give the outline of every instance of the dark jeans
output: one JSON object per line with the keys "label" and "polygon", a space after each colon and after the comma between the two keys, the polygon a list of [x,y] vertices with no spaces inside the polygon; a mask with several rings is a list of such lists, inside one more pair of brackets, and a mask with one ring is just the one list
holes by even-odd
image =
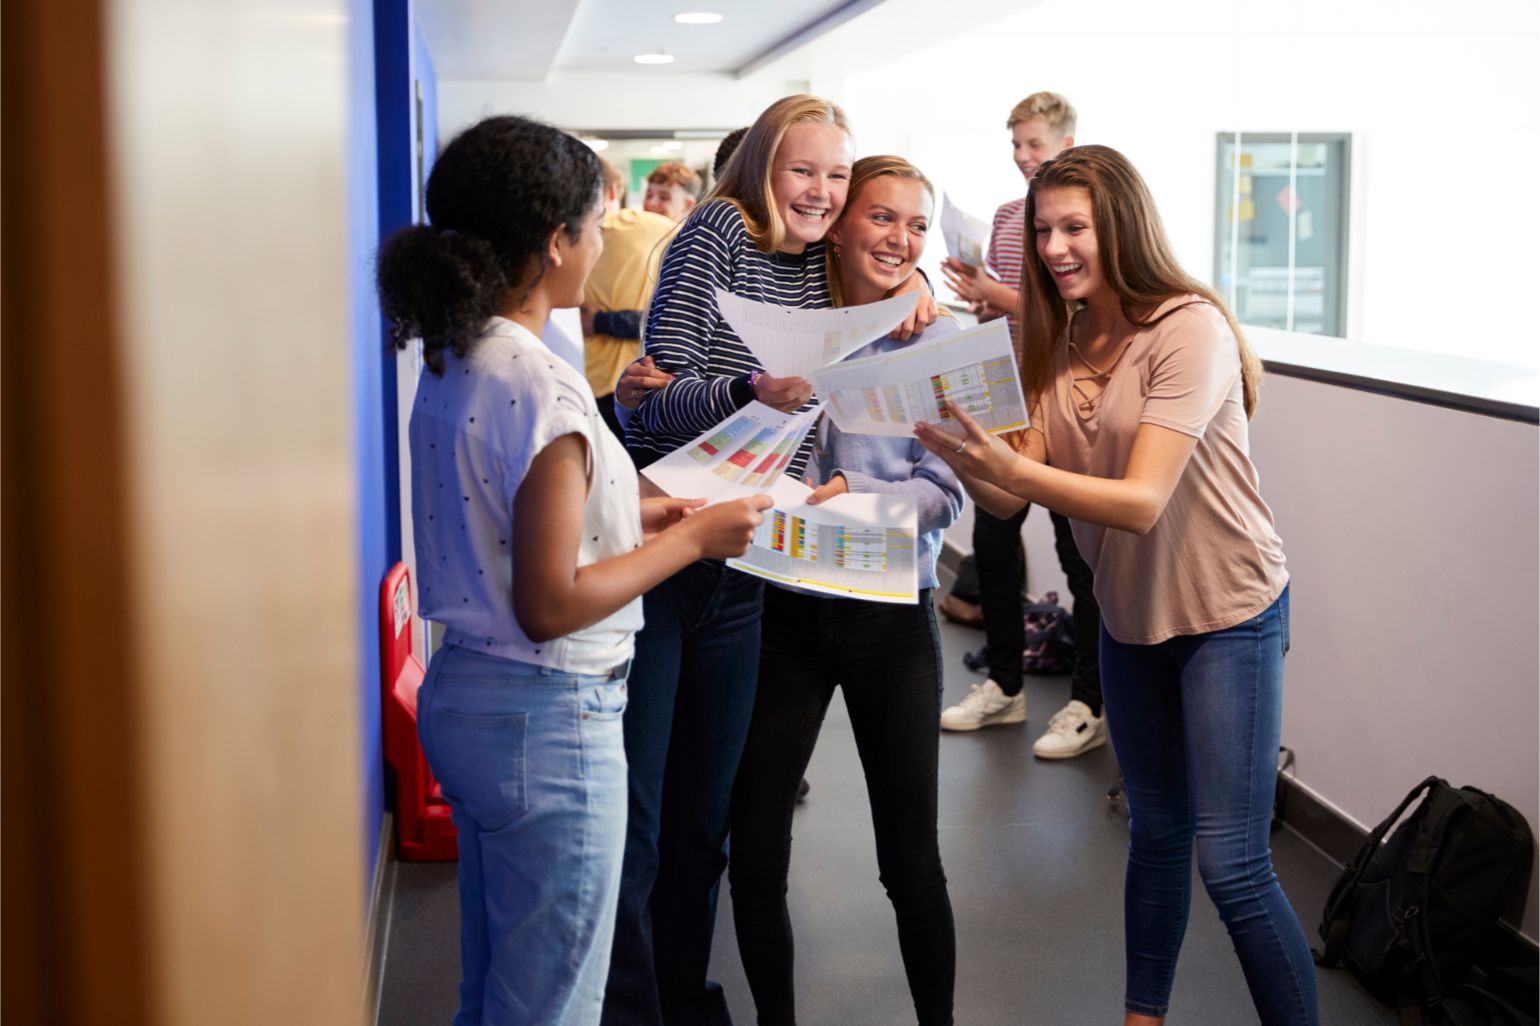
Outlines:
{"label": "dark jeans", "polygon": [[1289,645],[1287,586],[1277,601],[1256,617],[1230,628],[1149,645],[1123,644],[1103,633],[1102,648],[1111,736],[1124,777],[1130,820],[1130,846],[1125,889],[1126,1009],[1148,1015],[1165,1015],[1190,905],[1193,850],[1196,845],[1199,874],[1229,933],[1263,1026],[1314,1026],[1318,1021],[1315,970],[1306,937],[1273,871],[1269,833],[1276,782],[1281,721],[1284,655]]}
{"label": "dark jeans", "polygon": [[693,1026],[731,1022],[719,984],[706,980],[720,877],[725,865],[731,791],[753,708],[759,660],[763,583],[714,560],[689,566],[644,595],[645,626],[639,634],[629,680],[630,702],[622,724],[629,769],[629,812],[615,936],[602,1022],[614,1026]]}
{"label": "dark jeans", "polygon": [[928,588],[916,607],[807,596],[772,587],[766,593],[760,680],[753,719],[733,795],[730,879],[738,947],[762,1026],[794,1024],[793,939],[786,897],[796,794],[835,688],[842,686],[867,784],[880,877],[896,913],[901,954],[920,1024],[951,1024],[956,955],[954,924],[937,837],[938,764],[941,673],[939,637]]}
{"label": "dark jeans", "polygon": [[[982,509],[975,508],[973,543],[989,658],[989,675],[1008,696],[1022,690],[1022,651],[1024,643],[1021,597],[1025,574],[1025,563],[1020,530],[1030,505],[1008,519],[997,518]],[[1070,698],[1081,700],[1100,716],[1102,703],[1099,663],[1100,611],[1093,591],[1093,573],[1078,551],[1067,518],[1050,512],[1055,534],[1056,551],[1072,596],[1076,643],[1075,667]]]}

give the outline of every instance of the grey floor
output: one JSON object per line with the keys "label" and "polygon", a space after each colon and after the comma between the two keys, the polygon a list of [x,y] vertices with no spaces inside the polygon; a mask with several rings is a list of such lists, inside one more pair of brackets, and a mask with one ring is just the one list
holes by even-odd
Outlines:
{"label": "grey floor", "polygon": [[[1120,1024],[1122,1004],[1122,879],[1127,833],[1122,808],[1104,796],[1117,771],[1110,745],[1068,763],[1034,761],[1029,746],[1067,697],[1067,678],[1028,679],[1028,724],[942,737],[940,769],[941,844],[956,919],[958,948],[956,1018],[959,1026]],[[878,882],[863,780],[843,703],[834,702],[810,768],[811,795],[797,815],[791,886],[792,915],[797,929],[798,1017],[809,1026],[890,1026],[914,1020],[888,903]],[[458,980],[457,917],[453,864],[397,864],[379,1006],[381,1026],[447,1024],[454,1013]],[[1233,1026],[1257,1021],[1227,935],[1198,883],[1168,1020],[1174,1026]],[[1274,837],[1276,869],[1311,939],[1337,866],[1286,829]],[[1319,970],[1322,1023],[1332,1026],[1398,1022],[1396,1014],[1374,1002],[1344,970]],[[724,883],[712,967],[739,1025],[755,1021],[733,936],[730,900]],[[982,632],[943,624],[947,702],[955,701],[983,677],[962,666],[962,652],[982,644]]]}

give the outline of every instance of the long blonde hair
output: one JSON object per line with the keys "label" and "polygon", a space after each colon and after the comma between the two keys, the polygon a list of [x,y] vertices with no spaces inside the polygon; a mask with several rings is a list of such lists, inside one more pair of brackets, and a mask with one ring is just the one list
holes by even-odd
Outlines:
{"label": "long blonde hair", "polygon": [[1054,188],[1083,188],[1089,192],[1103,278],[1118,296],[1123,315],[1132,323],[1147,328],[1175,311],[1154,317],[1157,307],[1170,298],[1193,293],[1213,305],[1226,317],[1239,349],[1246,415],[1250,418],[1258,402],[1262,368],[1230,310],[1214,290],[1186,273],[1176,261],[1148,187],[1127,158],[1107,146],[1087,145],[1069,148],[1042,164],[1030,184],[1025,210],[1025,240],[1022,268],[1019,352],[1022,382],[1029,397],[1043,394],[1050,382],[1055,349],[1068,324],[1071,311],[1033,245],[1037,197]]}
{"label": "long blonde hair", "polygon": [[[853,166],[845,205],[841,215],[841,220],[853,210],[857,199],[863,189],[878,177],[892,177],[920,183],[930,196],[933,204],[935,196],[933,185],[920,170],[904,158],[892,155],[877,155],[858,159]],[[843,289],[840,256],[837,247],[830,245],[825,248],[827,275],[833,306],[840,307],[846,305]]]}
{"label": "long blonde hair", "polygon": [[733,204],[741,212],[750,237],[758,249],[766,253],[776,252],[786,239],[786,228],[772,196],[773,159],[788,129],[795,124],[823,124],[837,126],[849,137],[850,129],[843,110],[835,103],[810,95],[800,94],[782,98],[771,105],[758,117],[725,165],[716,181],[700,202],[702,206],[713,199],[721,199]]}

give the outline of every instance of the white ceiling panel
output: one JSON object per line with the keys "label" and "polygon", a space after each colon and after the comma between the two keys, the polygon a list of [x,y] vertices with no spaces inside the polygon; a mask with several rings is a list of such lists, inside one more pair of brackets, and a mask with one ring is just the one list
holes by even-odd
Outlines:
{"label": "white ceiling panel", "polygon": [[[419,0],[415,9],[439,80],[490,80],[541,81],[548,75],[579,8],[590,5],[580,0]],[[619,9],[629,6],[622,0],[608,0],[602,5]]]}
{"label": "white ceiling panel", "polygon": [[[845,20],[881,4],[882,0],[561,0],[418,0],[417,12],[440,81],[542,81],[554,70],[565,72],[734,73],[776,46],[775,56],[790,52]],[[702,11],[722,14],[723,20],[715,25],[682,25],[673,21],[676,13]],[[670,65],[644,68],[634,62],[636,53],[665,52],[676,58]]]}
{"label": "white ceiling panel", "polygon": [[[555,65],[558,69],[575,71],[614,70],[634,67],[633,58],[637,53],[661,51],[674,55],[675,61],[661,71],[732,72],[772,45],[847,4],[825,0],[691,0],[582,0]],[[714,25],[683,25],[673,22],[674,15],[686,11],[707,11],[722,14],[723,21]]]}

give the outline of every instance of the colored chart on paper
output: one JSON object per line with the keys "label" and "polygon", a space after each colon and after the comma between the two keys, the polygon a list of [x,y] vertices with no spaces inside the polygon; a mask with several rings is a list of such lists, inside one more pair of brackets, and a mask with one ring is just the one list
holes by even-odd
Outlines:
{"label": "colored chart on paper", "polygon": [[782,432],[775,427],[767,427],[762,429],[749,441],[727,458],[727,460],[715,468],[714,473],[727,480],[742,483],[750,467],[760,455],[771,449]]}
{"label": "colored chart on paper", "polygon": [[678,497],[702,497],[712,501],[742,497],[762,491],[770,492],[786,503],[795,506],[810,489],[785,475],[818,415],[816,410],[798,414],[782,413],[755,401],[705,431],[685,445],[642,469],[643,476],[666,494]]}
{"label": "colored chart on paper", "polygon": [[848,360],[818,372],[813,379],[835,423],[846,432],[894,436],[909,434],[918,421],[937,422],[959,432],[955,419],[942,412],[949,400],[968,412],[986,431],[997,433],[1026,427],[1027,416],[1008,330],[1000,320],[931,342],[870,357]]}
{"label": "colored chart on paper", "polygon": [[740,483],[751,486],[767,487],[781,476],[805,435],[804,431],[796,433],[784,435],[766,455]]}
{"label": "colored chart on paper", "polygon": [[845,569],[869,572],[885,572],[888,566],[887,530],[881,529],[863,529],[841,525],[833,528],[835,564]]}
{"label": "colored chart on paper", "polygon": [[917,505],[913,497],[889,494],[865,493],[836,496],[824,503],[771,510],[746,554],[728,564],[736,569],[793,587],[823,594],[881,602],[910,603],[917,601],[916,527]]}
{"label": "colored chart on paper", "polygon": [[816,530],[810,534],[807,520],[779,509],[772,510],[770,549],[795,559],[812,562],[818,559]]}
{"label": "colored chart on paper", "polygon": [[[1000,420],[994,416],[994,397],[997,393],[1010,396],[1009,390],[999,387],[1012,381],[1014,377],[1013,362],[1002,357],[984,364],[972,364],[933,376],[931,380],[931,389],[937,417],[942,421],[955,420],[944,408],[949,400],[980,422]],[[1013,411],[1004,418],[1007,422],[1015,418]],[[1022,409],[1020,419],[1024,424],[1025,418]]]}
{"label": "colored chart on paper", "polygon": [[702,463],[710,463],[739,439],[750,432],[755,426],[755,420],[749,416],[739,416],[725,422],[706,438],[699,440],[687,449],[689,456]]}

